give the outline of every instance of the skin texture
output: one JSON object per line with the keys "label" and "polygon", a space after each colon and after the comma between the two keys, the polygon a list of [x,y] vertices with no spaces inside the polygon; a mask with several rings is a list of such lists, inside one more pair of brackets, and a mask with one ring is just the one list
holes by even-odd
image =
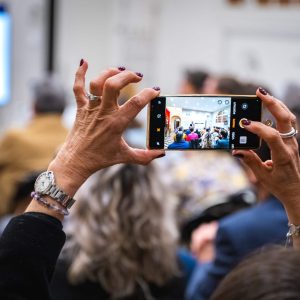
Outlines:
{"label": "skin texture", "polygon": [[[278,132],[285,133],[290,131],[292,127],[296,128],[296,118],[282,102],[268,94],[264,96],[258,89],[256,93],[258,97],[260,97],[263,103],[276,119],[276,129],[259,122],[252,121],[250,124],[245,126],[246,129],[256,134],[266,141],[271,151],[271,158],[273,159],[263,162],[252,150],[237,150],[233,151],[233,155],[242,155],[242,160],[253,172],[259,182],[282,202],[288,215],[289,222],[296,225],[300,225],[300,169],[298,149],[298,145],[295,137],[292,137],[283,139]],[[300,248],[300,237],[294,237],[294,247]]]}
{"label": "skin texture", "polygon": [[[135,83],[139,82],[143,79],[134,72],[112,68],[103,72],[90,83],[90,92],[95,95],[100,96],[100,100],[91,101],[86,97],[85,84],[85,76],[88,68],[88,64],[85,60],[82,65],[77,70],[73,89],[77,105],[77,111],[75,123],[71,131],[64,144],[53,161],[49,165],[48,169],[54,172],[56,179],[56,184],[63,190],[71,196],[73,196],[86,179],[96,171],[109,166],[120,163],[135,163],[145,165],[149,163],[154,159],[164,154],[164,151],[158,150],[150,150],[136,149],[129,147],[122,137],[123,132],[135,117],[151,100],[159,95],[159,91],[149,88],[143,89],[141,92],[130,99],[123,105],[119,106],[117,101],[121,89],[131,83]],[[42,206],[35,201],[32,201],[26,211],[36,211],[46,213],[61,220],[64,218],[59,214]],[[48,202],[53,202],[52,198],[47,197]]]}

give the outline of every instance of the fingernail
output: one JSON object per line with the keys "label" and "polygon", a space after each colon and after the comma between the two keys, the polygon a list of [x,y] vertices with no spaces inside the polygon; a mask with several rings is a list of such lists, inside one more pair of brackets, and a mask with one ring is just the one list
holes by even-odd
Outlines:
{"label": "fingernail", "polygon": [[161,158],[165,156],[165,153],[162,154],[158,156],[157,157],[157,158]]}
{"label": "fingernail", "polygon": [[82,66],[84,62],[84,59],[81,59],[80,62],[80,66]]}
{"label": "fingernail", "polygon": [[239,158],[244,158],[244,155],[242,154],[233,154],[234,157]]}
{"label": "fingernail", "polygon": [[259,92],[264,95],[267,95],[268,94],[266,90],[261,87],[259,87]]}
{"label": "fingernail", "polygon": [[244,119],[241,121],[242,125],[247,126],[251,124],[251,121],[246,119]]}
{"label": "fingernail", "polygon": [[156,91],[160,91],[160,87],[156,86],[152,88]]}
{"label": "fingernail", "polygon": [[143,74],[139,72],[136,72],[135,74],[140,77],[142,78],[143,76]]}
{"label": "fingernail", "polygon": [[118,70],[123,71],[127,69],[123,66],[119,66],[118,69]]}

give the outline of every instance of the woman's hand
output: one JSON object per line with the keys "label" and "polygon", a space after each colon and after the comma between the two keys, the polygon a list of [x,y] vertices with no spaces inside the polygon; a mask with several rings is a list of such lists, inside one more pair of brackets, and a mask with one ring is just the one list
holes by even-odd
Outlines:
{"label": "woman's hand", "polygon": [[89,100],[86,94],[85,87],[85,75],[88,68],[87,62],[83,61],[77,71],[73,88],[77,104],[77,113],[75,123],[66,141],[51,164],[48,169],[55,173],[57,183],[64,191],[73,196],[81,184],[93,173],[100,169],[119,163],[128,163],[147,164],[155,158],[163,155],[165,151],[157,150],[151,150],[134,149],[128,146],[122,137],[124,131],[128,125],[142,109],[147,104],[159,94],[159,88],[149,88],[145,89],[121,106],[118,105],[118,97],[121,89],[131,83],[136,83],[142,80],[142,74],[128,71],[123,68],[109,69],[101,73],[101,75],[90,83],[90,92],[94,95],[99,96],[99,100]]}
{"label": "woman's hand", "polygon": [[283,103],[266,93],[264,89],[259,88],[256,94],[262,101],[265,106],[272,114],[276,120],[276,129],[265,125],[259,122],[244,122],[244,127],[251,132],[256,134],[266,141],[271,151],[271,160],[263,162],[254,151],[237,150],[233,151],[233,155],[241,157],[245,164],[250,167],[259,181],[274,195],[283,203],[288,214],[290,223],[300,224],[300,169],[298,148],[298,144],[295,136],[287,138],[283,138],[279,133],[289,133],[294,127],[296,130],[296,118]]}

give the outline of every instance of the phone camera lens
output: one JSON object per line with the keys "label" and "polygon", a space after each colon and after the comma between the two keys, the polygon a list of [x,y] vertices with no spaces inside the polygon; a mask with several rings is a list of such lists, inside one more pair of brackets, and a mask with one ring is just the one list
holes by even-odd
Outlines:
{"label": "phone camera lens", "polygon": [[248,106],[248,104],[246,103],[242,103],[241,107],[243,111],[244,110],[247,110]]}

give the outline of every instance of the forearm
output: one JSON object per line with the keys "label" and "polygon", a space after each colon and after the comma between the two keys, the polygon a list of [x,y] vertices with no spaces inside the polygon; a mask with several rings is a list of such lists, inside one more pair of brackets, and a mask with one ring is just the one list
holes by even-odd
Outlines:
{"label": "forearm", "polygon": [[65,241],[65,235],[62,230],[61,222],[48,215],[37,213],[27,213],[20,216],[13,218],[6,228],[0,240],[0,290],[1,298],[10,299],[49,299],[48,291],[49,291],[48,285],[52,276],[56,261]]}

